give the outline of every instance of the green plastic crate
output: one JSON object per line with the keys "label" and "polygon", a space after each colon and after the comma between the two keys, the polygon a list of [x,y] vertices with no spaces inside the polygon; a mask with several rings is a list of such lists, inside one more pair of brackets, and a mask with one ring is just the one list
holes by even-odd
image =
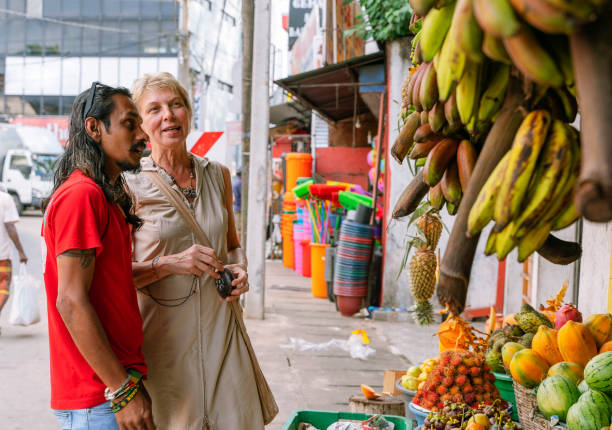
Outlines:
{"label": "green plastic crate", "polygon": [[513,421],[518,421],[518,409],[516,405],[516,401],[511,376],[501,373],[493,372],[496,379],[494,385],[499,389],[501,398],[513,404],[513,408],[512,417]]}
{"label": "green plastic crate", "polygon": [[[284,426],[282,430],[297,430],[300,423],[308,423],[316,427],[321,430],[326,430],[328,426],[342,419],[357,420],[366,420],[373,415],[360,413],[340,412],[328,411],[306,410],[299,410],[293,412],[288,421]],[[391,422],[395,425],[395,430],[412,430],[412,423],[408,418],[388,415],[383,415],[385,419]]]}

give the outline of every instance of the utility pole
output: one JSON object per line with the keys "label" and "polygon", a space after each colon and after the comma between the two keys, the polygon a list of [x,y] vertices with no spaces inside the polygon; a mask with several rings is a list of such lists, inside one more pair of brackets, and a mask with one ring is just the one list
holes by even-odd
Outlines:
{"label": "utility pole", "polygon": [[253,56],[253,37],[254,15],[254,0],[242,0],[242,9],[241,13],[242,21],[242,46],[243,50],[242,61],[242,141],[241,149],[242,157],[241,180],[242,178],[241,198],[241,243],[243,248],[246,249],[247,239],[247,233],[249,182],[250,129],[251,119],[251,99]]}
{"label": "utility pole", "polygon": [[251,135],[249,177],[249,189],[254,192],[249,192],[248,200],[249,214],[247,224],[249,239],[246,246],[249,265],[249,278],[251,286],[250,291],[246,298],[246,317],[264,319],[265,270],[266,215],[268,186],[267,182],[268,174],[269,106],[270,26],[271,15],[270,0],[256,0],[255,5],[253,42],[253,55],[251,123]]}
{"label": "utility pole", "polygon": [[179,55],[178,76],[178,80],[187,91],[190,97],[192,97],[192,82],[190,70],[190,48],[189,25],[189,0],[180,0],[179,36]]}

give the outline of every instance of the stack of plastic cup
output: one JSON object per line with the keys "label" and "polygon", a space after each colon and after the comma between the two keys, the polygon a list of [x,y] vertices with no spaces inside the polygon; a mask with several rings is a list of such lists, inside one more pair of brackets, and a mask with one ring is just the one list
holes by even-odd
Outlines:
{"label": "stack of plastic cup", "polygon": [[288,268],[294,268],[294,251],[293,228],[293,222],[296,218],[296,202],[294,194],[291,192],[287,192],[284,196],[281,219],[281,231],[283,246],[283,265]]}

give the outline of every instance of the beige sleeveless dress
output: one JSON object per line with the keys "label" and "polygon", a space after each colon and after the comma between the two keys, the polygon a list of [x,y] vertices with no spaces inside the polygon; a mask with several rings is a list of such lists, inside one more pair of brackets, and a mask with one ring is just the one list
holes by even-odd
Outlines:
{"label": "beige sleeveless dress", "polygon": [[[220,301],[212,278],[206,275],[202,277],[171,275],[151,285],[137,297],[143,320],[144,336],[143,350],[148,368],[148,377],[145,384],[152,397],[154,419],[158,428],[164,430],[203,430],[208,425],[211,430],[255,430],[264,428],[261,406],[249,355],[239,328],[234,320],[227,303]],[[134,261],[146,261],[158,256],[180,253],[197,243],[194,234],[181,216],[144,174],[125,174],[126,181],[134,196],[136,212],[144,221],[144,226],[133,235]],[[222,261],[227,259],[227,237],[228,219],[224,199],[225,186],[220,164],[194,156],[197,196],[191,205],[185,200]],[[141,160],[142,171],[159,171],[182,197],[181,191],[167,174],[146,157]]]}

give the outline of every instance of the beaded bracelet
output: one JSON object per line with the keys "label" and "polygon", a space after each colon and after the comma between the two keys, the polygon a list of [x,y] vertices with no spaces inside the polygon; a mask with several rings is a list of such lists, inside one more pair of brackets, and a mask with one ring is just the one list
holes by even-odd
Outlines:
{"label": "beaded bracelet", "polygon": [[135,396],[139,389],[141,381],[140,380],[137,384],[132,387],[120,401],[116,402],[111,401],[111,412],[116,413],[123,409]]}
{"label": "beaded bracelet", "polygon": [[118,389],[111,393],[109,388],[107,387],[104,392],[104,396],[106,400],[111,401],[116,399],[122,396],[141,380],[142,376],[141,374],[133,369],[127,369],[128,376],[126,379]]}

